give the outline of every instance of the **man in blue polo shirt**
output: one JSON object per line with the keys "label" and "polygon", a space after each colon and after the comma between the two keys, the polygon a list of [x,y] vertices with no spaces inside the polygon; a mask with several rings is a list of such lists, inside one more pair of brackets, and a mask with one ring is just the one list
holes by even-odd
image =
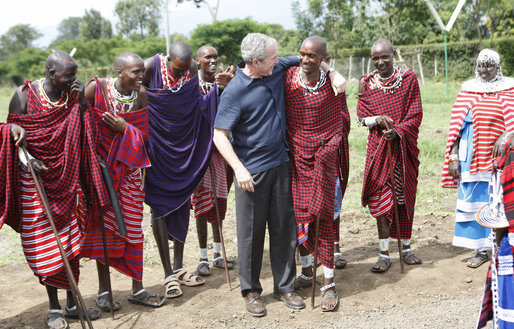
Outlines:
{"label": "man in blue polo shirt", "polygon": [[[262,289],[259,279],[261,269],[266,225],[267,221],[270,240],[270,255],[274,284],[273,296],[283,301],[289,307],[299,309],[305,307],[301,297],[294,292],[294,285],[296,270],[294,255],[296,246],[296,224],[293,211],[286,127],[284,92],[284,72],[291,66],[299,65],[298,56],[277,58],[277,47],[276,40],[263,34],[250,33],[243,40],[241,46],[243,62],[239,64],[235,78],[227,85],[221,97],[215,122],[214,141],[219,151],[234,170],[235,179],[239,272],[240,283],[247,310],[252,316],[262,316],[266,313],[260,297]],[[340,91],[344,90],[344,80],[333,79],[337,85]],[[228,140],[231,132],[232,141]]]}

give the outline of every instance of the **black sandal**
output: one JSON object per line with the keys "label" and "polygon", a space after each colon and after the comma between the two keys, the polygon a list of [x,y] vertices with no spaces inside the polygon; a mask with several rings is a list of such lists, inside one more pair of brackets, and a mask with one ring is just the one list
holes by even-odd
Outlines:
{"label": "black sandal", "polygon": [[489,254],[486,249],[482,251],[477,251],[477,252],[474,257],[469,258],[467,262],[467,266],[471,268],[477,268],[479,267],[486,262],[490,260]]}
{"label": "black sandal", "polygon": [[[377,273],[383,273],[387,271],[390,267],[392,264],[391,256],[387,255],[379,254],[379,256],[377,260],[374,265],[370,267],[371,271]],[[385,267],[381,267],[380,265],[381,263],[385,264]]]}
{"label": "black sandal", "polygon": [[158,297],[159,299],[159,303],[157,304],[153,304],[149,302],[150,298],[154,298],[158,296],[157,295],[153,295],[149,293],[144,289],[142,289],[142,290],[135,294],[131,294],[129,298],[127,299],[130,303],[140,305],[156,308],[157,308],[161,307],[164,303],[164,298],[162,297]]}

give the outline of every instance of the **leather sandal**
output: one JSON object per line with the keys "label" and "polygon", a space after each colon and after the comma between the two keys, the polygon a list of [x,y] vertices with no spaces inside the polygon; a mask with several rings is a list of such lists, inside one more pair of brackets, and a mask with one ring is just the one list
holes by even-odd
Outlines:
{"label": "leather sandal", "polygon": [[178,280],[174,275],[170,275],[164,280],[165,292],[165,298],[175,298],[180,297],[183,293],[180,287]]}
{"label": "leather sandal", "polygon": [[178,278],[178,282],[187,286],[197,286],[201,285],[205,283],[204,279],[198,276],[196,276],[188,272],[186,269],[182,268],[173,274]]}
{"label": "leather sandal", "polygon": [[[392,263],[391,256],[387,255],[379,254],[379,256],[377,260],[374,265],[370,267],[371,271],[377,273],[383,273],[387,271],[390,267]],[[385,266],[381,266],[381,264],[385,264]]]}

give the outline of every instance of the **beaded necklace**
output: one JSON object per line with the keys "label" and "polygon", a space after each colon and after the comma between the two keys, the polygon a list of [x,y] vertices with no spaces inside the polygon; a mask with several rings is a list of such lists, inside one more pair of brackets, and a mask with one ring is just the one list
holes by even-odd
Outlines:
{"label": "beaded necklace", "polygon": [[[41,102],[43,106],[44,110],[50,110],[54,108],[58,108],[64,106],[67,108],[67,104],[69,97],[68,93],[61,92],[61,96],[59,100],[56,102],[52,102],[48,96],[47,95],[44,89],[44,84],[45,78],[43,78],[39,80],[39,94]],[[65,100],[64,98],[65,95]]]}
{"label": "beaded necklace", "polygon": [[130,112],[136,101],[138,97],[138,93],[136,91],[132,91],[129,95],[123,95],[117,90],[115,84],[118,78],[108,78],[106,82],[107,91],[108,95],[108,99],[110,103],[114,113],[119,113],[117,112],[123,113]]}
{"label": "beaded necklace", "polygon": [[369,85],[370,89],[374,89],[378,88],[382,90],[386,93],[392,93],[402,85],[402,73],[399,67],[394,66],[393,72],[390,77],[384,78],[381,77],[378,71],[375,72],[370,80]]}
{"label": "beaded necklace", "polygon": [[175,93],[179,91],[182,87],[190,78],[190,73],[188,70],[183,76],[178,79],[175,78],[169,70],[166,64],[166,56],[160,56],[161,66],[161,73],[163,84],[163,89],[170,90]]}
{"label": "beaded necklace", "polygon": [[211,90],[212,90],[214,83],[208,82],[203,80],[199,78],[199,84],[202,94],[206,94]]}
{"label": "beaded necklace", "polygon": [[325,84],[326,80],[326,75],[324,71],[320,68],[319,69],[319,73],[320,75],[318,81],[315,86],[310,86],[306,83],[304,81],[302,75],[303,71],[301,67],[297,75],[297,83],[307,91],[315,95],[318,94],[318,89],[320,88]]}

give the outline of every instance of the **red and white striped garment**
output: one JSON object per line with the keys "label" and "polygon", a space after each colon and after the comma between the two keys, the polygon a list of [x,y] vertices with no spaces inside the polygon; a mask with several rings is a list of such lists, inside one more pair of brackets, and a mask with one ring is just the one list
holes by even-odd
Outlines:
{"label": "red and white striped garment", "polygon": [[[34,181],[31,175],[25,168],[20,167],[20,181],[22,212],[22,224],[21,237],[23,250],[28,264],[35,274],[40,277],[42,282],[45,282],[45,277],[53,276],[63,270],[64,267],[57,243],[36,189]],[[79,255],[80,249],[80,242],[84,228],[86,213],[86,209],[84,196],[80,186],[77,186],[76,208],[73,212],[69,225],[65,226],[62,230],[58,232],[61,242],[69,260]]]}
{"label": "red and white striped garment", "polygon": [[471,175],[491,169],[492,159],[492,149],[494,144],[500,135],[507,130],[510,133],[514,132],[514,88],[494,93],[480,93],[464,91],[460,92],[452,109],[450,123],[446,152],[441,185],[447,188],[456,188],[459,182],[451,176],[448,171],[449,159],[450,150],[459,136],[462,125],[469,110],[472,110],[473,132],[473,156],[470,171]]}
{"label": "red and white striped garment", "polygon": [[[208,168],[202,181],[190,198],[194,210],[194,214],[196,218],[204,215],[214,208],[214,196],[212,192],[213,188],[212,189],[211,172]],[[214,173],[214,182],[216,189],[216,195],[218,199],[227,199],[230,186],[231,185],[227,182],[231,180],[227,175],[232,175],[232,172],[228,169],[228,165],[217,149],[214,149],[212,155],[210,164]]]}
{"label": "red and white striped garment", "polygon": [[[387,215],[391,213],[393,209],[393,200],[391,186],[390,181],[387,181],[386,185],[378,192],[372,195],[369,200],[368,205],[369,210],[371,215],[376,218],[382,217]],[[402,180],[401,167],[398,161],[394,171],[395,189],[397,200],[397,204],[401,205],[405,204],[405,199],[403,189],[401,184]]]}
{"label": "red and white striped garment", "polygon": [[[144,235],[142,230],[143,208],[144,194],[142,181],[140,173],[140,169],[127,168],[127,172],[117,193],[118,199],[122,213],[127,232],[126,238],[120,235],[112,207],[108,207],[104,215],[105,234],[109,260],[109,265],[124,274],[138,281],[142,281],[143,271],[143,249]],[[104,264],[106,263],[104,254],[102,233],[99,221],[92,221],[84,237],[81,242],[81,257],[85,257],[97,260]]]}
{"label": "red and white striped garment", "polygon": [[119,234],[119,231],[114,213],[112,207],[108,207],[108,209],[104,215],[105,227],[107,231],[114,232],[119,237],[132,244],[144,243],[144,237],[142,229],[143,209],[143,203],[145,196],[140,172],[140,168],[127,168],[127,172],[124,180],[117,194],[127,231],[127,236],[122,238]]}

